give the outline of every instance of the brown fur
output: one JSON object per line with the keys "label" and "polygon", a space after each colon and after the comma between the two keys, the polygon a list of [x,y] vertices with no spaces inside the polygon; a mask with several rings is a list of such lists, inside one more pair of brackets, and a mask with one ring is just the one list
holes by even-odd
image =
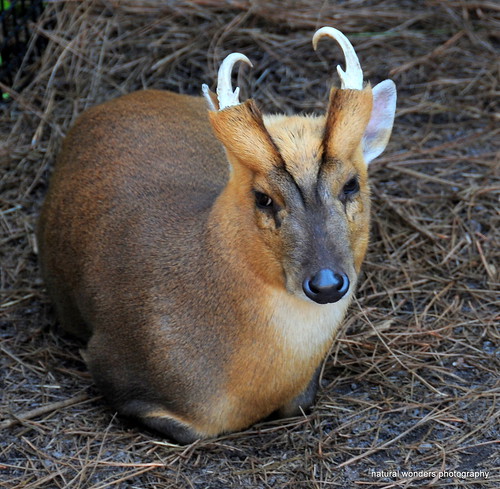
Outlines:
{"label": "brown fur", "polygon": [[[59,156],[40,219],[38,237],[43,274],[64,328],[88,341],[84,357],[99,387],[118,410],[181,442],[243,428],[276,411],[288,416],[311,404],[315,389],[314,373],[327,351],[353,293],[336,303],[320,305],[306,299],[299,287],[305,276],[324,262],[347,270],[354,285],[368,242],[369,196],[366,167],[361,156],[360,139],[372,108],[369,87],[359,94],[332,95],[325,128],[325,118],[262,116],[252,101],[210,114],[211,130],[203,99],[156,91],[135,92],[86,111],[68,135]],[[280,207],[275,219],[255,208],[255,190],[270,194]],[[342,203],[338,197],[348,179],[359,174],[361,191],[352,201]],[[225,146],[226,156],[213,131]]]}

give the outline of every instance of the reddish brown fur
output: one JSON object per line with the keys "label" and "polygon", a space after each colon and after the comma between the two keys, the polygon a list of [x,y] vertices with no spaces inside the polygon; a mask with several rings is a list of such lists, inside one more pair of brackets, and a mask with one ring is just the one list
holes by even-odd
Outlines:
{"label": "reddish brown fur", "polygon": [[247,167],[256,172],[262,173],[281,163],[281,158],[274,143],[265,129],[261,114],[252,99],[241,104],[222,111],[210,111],[209,116],[213,129],[217,137],[224,145],[230,156],[235,157]]}
{"label": "reddish brown fur", "polygon": [[[64,328],[88,340],[85,358],[96,382],[118,410],[182,442],[243,428],[275,411],[289,414],[298,411],[296,397],[308,391],[303,407],[311,403],[313,390],[307,386],[329,347],[352,294],[335,304],[318,305],[298,296],[299,261],[290,261],[294,251],[274,221],[255,209],[253,188],[269,191],[282,206],[283,223],[291,219],[276,172],[286,169],[295,180],[312,186],[322,164],[333,199],[352,175],[359,174],[361,190],[359,196],[345,204],[335,201],[332,209],[334,216],[324,231],[338,236],[335,259],[347,269],[359,270],[368,241],[369,189],[359,142],[371,110],[370,88],[356,94],[333,92],[325,126],[324,118],[262,118],[252,101],[210,115],[213,131],[225,146],[232,169],[229,173],[224,151],[212,134],[203,99],[156,91],[136,92],[91,109],[81,117],[64,142],[41,215],[38,236],[43,273]],[[307,251],[307,234],[296,242]],[[304,133],[302,145],[294,135]]]}
{"label": "reddish brown fur", "polygon": [[326,120],[324,143],[328,155],[333,155],[337,158],[344,161],[356,161],[360,164],[364,164],[364,162],[359,162],[359,156],[354,154],[359,149],[359,143],[362,137],[371,115],[372,105],[372,93],[369,85],[362,90],[355,90],[332,88],[330,94],[329,105]]}

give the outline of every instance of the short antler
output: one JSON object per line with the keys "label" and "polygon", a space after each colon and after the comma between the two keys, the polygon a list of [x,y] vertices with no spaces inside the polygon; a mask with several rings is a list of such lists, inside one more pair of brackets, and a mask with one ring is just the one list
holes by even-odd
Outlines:
{"label": "short antler", "polygon": [[218,108],[216,107],[210,91],[206,84],[202,84],[202,90],[205,97],[211,110],[222,110],[226,108],[240,104],[239,97],[239,86],[233,92],[231,84],[231,75],[233,67],[238,61],[242,61],[253,67],[253,66],[249,59],[244,55],[240,53],[231,53],[225,58],[220,67],[218,73],[217,96],[218,104]]}
{"label": "short antler", "polygon": [[312,41],[314,49],[316,50],[318,41],[322,37],[327,36],[335,39],[342,49],[345,57],[346,70],[345,71],[339,66],[336,67],[341,81],[341,89],[352,89],[361,90],[363,87],[363,73],[358,58],[352,45],[345,35],[338,30],[332,27],[321,27],[314,35]]}

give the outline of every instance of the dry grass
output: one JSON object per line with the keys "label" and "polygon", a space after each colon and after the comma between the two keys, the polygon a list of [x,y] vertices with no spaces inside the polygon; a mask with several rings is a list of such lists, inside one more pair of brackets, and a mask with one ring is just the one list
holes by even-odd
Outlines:
{"label": "dry grass", "polygon": [[[197,0],[176,2],[87,0],[50,3],[35,32],[49,41],[42,58],[34,65],[24,65],[11,91],[13,102],[1,107],[0,244],[0,344],[2,368],[0,483],[7,488],[212,488],[447,487],[492,488],[500,486],[499,419],[498,242],[498,119],[498,5],[491,1],[386,0],[333,2],[300,0],[279,2]],[[373,204],[372,241],[356,303],[350,310],[344,330],[325,363],[322,388],[312,414],[280,422],[260,424],[240,433],[180,448],[123,423],[100,399],[78,354],[78,344],[50,330],[55,321],[39,277],[34,239],[36,217],[61,138],[80,112],[99,101],[143,87],[165,88],[185,93],[198,93],[202,82],[214,83],[217,64],[229,50],[244,51],[255,63],[255,70],[240,73],[240,83],[266,111],[322,111],[340,53],[330,42],[320,43],[319,55],[314,55],[309,41],[315,28],[327,24],[338,26],[353,40],[368,79],[375,83],[389,76],[399,85],[398,113],[392,142],[384,156],[372,164]],[[378,475],[371,471],[430,470],[484,470],[489,478]]]}

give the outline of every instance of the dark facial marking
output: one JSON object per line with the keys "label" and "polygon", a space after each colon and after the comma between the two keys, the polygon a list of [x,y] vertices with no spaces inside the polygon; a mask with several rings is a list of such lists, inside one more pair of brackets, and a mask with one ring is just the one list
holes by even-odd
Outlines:
{"label": "dark facial marking", "polygon": [[306,199],[304,193],[302,189],[291,173],[286,168],[284,163],[283,166],[274,168],[272,178],[280,182],[280,187],[284,187],[287,186],[295,189],[299,196],[302,204],[304,207]]}

